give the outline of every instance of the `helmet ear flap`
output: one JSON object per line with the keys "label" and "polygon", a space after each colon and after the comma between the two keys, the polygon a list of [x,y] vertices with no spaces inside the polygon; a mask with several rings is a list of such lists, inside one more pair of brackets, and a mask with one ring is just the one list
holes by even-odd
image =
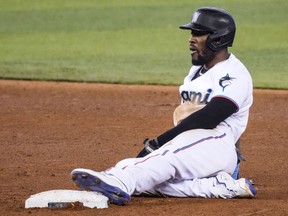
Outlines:
{"label": "helmet ear flap", "polygon": [[234,38],[235,32],[235,30],[230,32],[224,29],[222,30],[221,30],[209,35],[206,42],[207,47],[208,47],[214,52],[219,50],[224,47],[232,46]]}
{"label": "helmet ear flap", "polygon": [[223,39],[222,38],[224,37],[220,37],[213,34],[210,34],[207,39],[206,43],[207,47],[211,49],[211,50],[215,52],[221,49],[222,47],[222,43]]}

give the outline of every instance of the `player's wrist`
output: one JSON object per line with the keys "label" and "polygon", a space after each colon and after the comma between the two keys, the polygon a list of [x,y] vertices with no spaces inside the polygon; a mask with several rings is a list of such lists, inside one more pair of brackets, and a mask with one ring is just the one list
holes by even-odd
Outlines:
{"label": "player's wrist", "polygon": [[160,147],[158,142],[157,138],[149,140],[148,138],[144,140],[145,150],[149,153],[153,152],[154,151]]}

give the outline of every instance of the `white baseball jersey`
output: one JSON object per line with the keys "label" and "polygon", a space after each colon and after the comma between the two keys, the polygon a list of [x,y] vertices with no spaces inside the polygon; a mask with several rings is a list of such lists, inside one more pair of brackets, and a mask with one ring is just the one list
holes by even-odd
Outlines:
{"label": "white baseball jersey", "polygon": [[188,101],[200,103],[208,103],[212,98],[219,97],[223,97],[230,100],[238,107],[237,112],[218,125],[218,128],[225,130],[231,130],[234,137],[235,143],[244,131],[247,125],[249,113],[249,109],[252,104],[253,98],[252,93],[253,89],[251,76],[245,66],[231,53],[229,59],[228,59],[217,64],[206,73],[193,80],[192,79],[200,68],[200,66],[192,66],[189,73],[184,80],[184,84],[179,87],[182,102],[189,100]]}

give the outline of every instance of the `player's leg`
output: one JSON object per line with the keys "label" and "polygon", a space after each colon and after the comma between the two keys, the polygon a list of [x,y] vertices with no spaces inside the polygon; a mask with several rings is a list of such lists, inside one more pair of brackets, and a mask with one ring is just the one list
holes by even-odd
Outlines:
{"label": "player's leg", "polygon": [[[256,190],[250,181],[243,178],[235,180],[228,174],[224,172],[220,172],[214,177],[199,179],[175,181],[170,181],[164,182],[142,193],[142,195],[157,196],[161,196],[168,197],[166,196],[179,197],[190,197],[213,198],[235,198],[233,197],[251,198],[256,195]],[[72,173],[73,179],[77,184],[78,182],[83,189],[100,192],[109,198],[110,202],[119,205],[123,205],[130,200],[131,191],[129,192],[125,184],[116,177],[112,175],[102,172],[101,173],[83,169],[75,169]]]}
{"label": "player's leg", "polygon": [[[141,193],[171,179],[176,180],[201,178],[214,175],[222,170],[232,173],[235,168],[237,159],[233,143],[231,146],[232,139],[223,132],[202,130],[194,130],[192,131],[188,131],[178,136],[169,143],[145,157],[137,159],[135,163],[122,169],[117,166],[105,172],[108,174],[114,176],[118,179],[128,188],[127,193],[131,195]],[[77,183],[84,184],[85,179],[80,179]],[[85,182],[85,187],[89,186]],[[93,185],[93,190],[95,189],[95,185]]]}
{"label": "player's leg", "polygon": [[248,179],[242,178],[237,180],[233,179],[230,175],[224,172],[220,172],[214,177],[198,179],[177,181],[171,181],[160,184],[141,194],[141,195],[171,197],[184,197],[207,198],[235,198],[233,197],[251,198],[256,195],[256,190],[252,184]]}
{"label": "player's leg", "polygon": [[[158,196],[164,196],[185,197],[198,197],[207,198],[220,197],[231,196],[232,191],[226,189],[223,185],[215,184],[216,180],[216,177],[212,177],[210,178],[196,179],[192,180],[176,181],[171,181],[165,182],[152,188],[148,191],[146,191],[141,195]],[[128,166],[134,165],[137,161],[141,161],[137,158],[129,158],[121,161],[116,164],[116,167],[124,169]],[[240,162],[238,156],[238,160],[236,168],[233,173],[231,177],[235,180],[239,179],[239,168]],[[251,197],[249,192],[243,191],[240,186],[240,192],[245,193],[241,197],[247,195],[247,197]],[[249,188],[248,189],[252,187],[253,192],[253,187],[248,180],[245,181],[241,180],[242,186],[244,182],[251,186],[245,188]],[[216,190],[212,188],[218,187],[221,189]],[[219,194],[215,193],[218,192]]]}
{"label": "player's leg", "polygon": [[132,179],[133,184],[127,186],[135,194],[136,194],[146,191],[155,186],[171,179],[175,180],[188,179],[203,178],[209,176],[215,176],[220,171],[233,172],[236,166],[237,158],[232,139],[223,132],[211,130],[192,130],[181,134],[170,142],[145,157],[135,159],[135,163],[125,167],[121,166],[117,166],[110,169],[108,172],[113,175],[126,182],[124,179]]}

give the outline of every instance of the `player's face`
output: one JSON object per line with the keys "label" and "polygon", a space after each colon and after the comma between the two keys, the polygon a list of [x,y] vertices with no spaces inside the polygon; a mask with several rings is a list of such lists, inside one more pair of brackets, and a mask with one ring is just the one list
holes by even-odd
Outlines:
{"label": "player's face", "polygon": [[189,44],[190,52],[192,59],[192,64],[195,65],[203,65],[207,64],[212,61],[215,57],[216,54],[206,46],[206,43],[209,33],[205,33],[196,31],[192,31],[189,40]]}

